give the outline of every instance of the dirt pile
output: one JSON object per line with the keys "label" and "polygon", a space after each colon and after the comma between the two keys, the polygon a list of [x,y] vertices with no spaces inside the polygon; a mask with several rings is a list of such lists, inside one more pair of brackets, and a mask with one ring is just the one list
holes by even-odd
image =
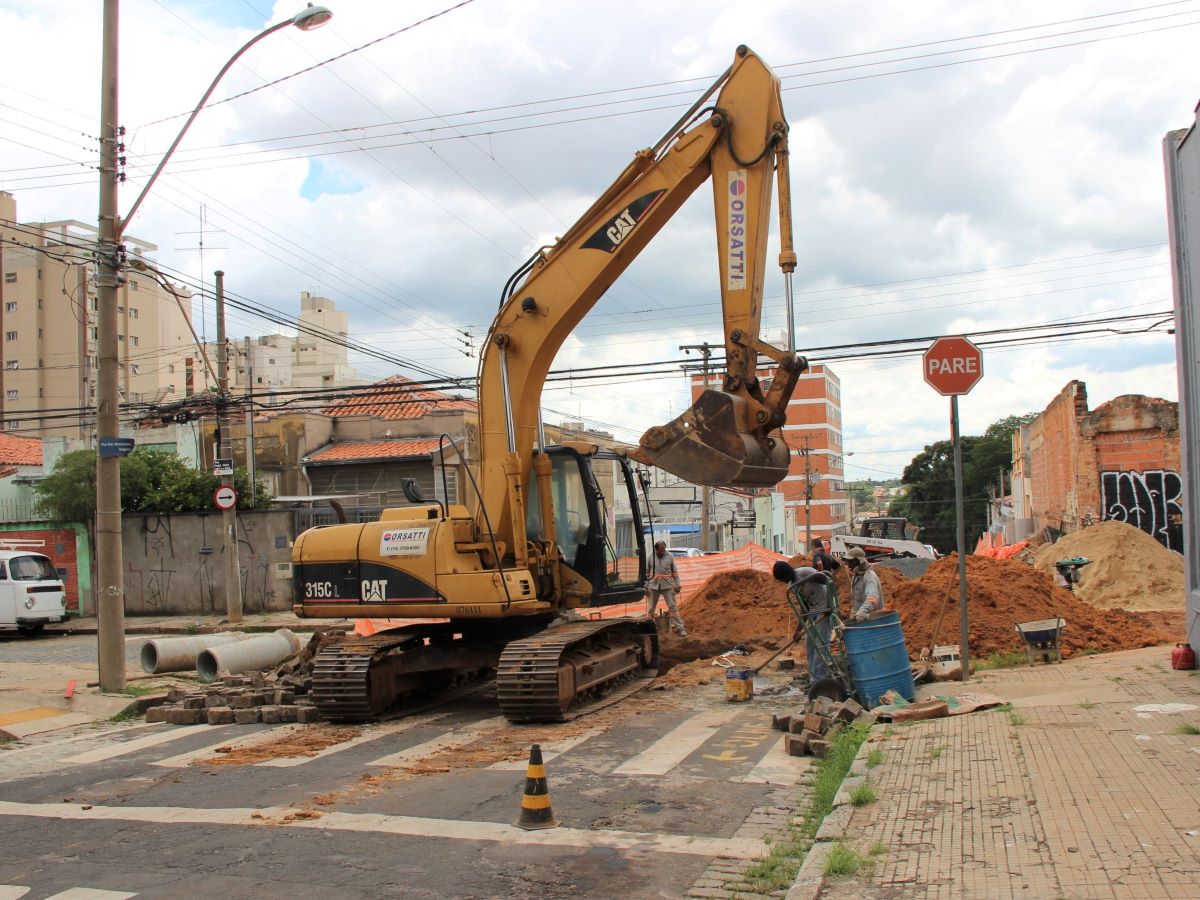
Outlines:
{"label": "dirt pile", "polygon": [[785,586],[766,573],[750,569],[739,569],[715,574],[708,579],[697,593],[683,599],[681,611],[690,639],[700,642],[714,642],[720,645],[719,653],[729,649],[736,643],[774,641],[776,647],[791,636],[796,624],[785,598]]}
{"label": "dirt pile", "polygon": [[1180,609],[1185,605],[1183,555],[1167,549],[1147,533],[1123,522],[1106,521],[1062,537],[1056,543],[1043,545],[1034,556],[1034,566],[1053,578],[1055,561],[1080,556],[1091,559],[1092,563],[1079,570],[1080,580],[1075,589],[1076,596],[1092,606],[1105,609],[1156,610]]}
{"label": "dirt pile", "polygon": [[[1064,656],[1087,649],[1109,651],[1138,648],[1167,642],[1171,639],[1149,617],[1119,609],[1100,611],[1054,583],[1052,577],[1021,562],[973,556],[967,556],[968,599],[970,618],[970,650],[977,656],[1024,649],[1024,644],[1015,630],[1016,623],[1058,617],[1067,621],[1063,634]],[[908,651],[913,657],[930,644],[933,629],[948,593],[950,598],[937,640],[941,645],[958,642],[958,592],[957,557],[953,554],[936,562],[922,578],[884,585],[889,607],[899,611]]]}

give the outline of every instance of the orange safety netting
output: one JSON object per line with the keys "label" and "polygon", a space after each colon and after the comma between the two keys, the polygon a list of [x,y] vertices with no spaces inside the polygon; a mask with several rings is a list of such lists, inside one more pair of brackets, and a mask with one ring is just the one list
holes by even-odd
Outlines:
{"label": "orange safety netting", "polygon": [[[708,578],[717,573],[748,568],[770,573],[775,561],[789,559],[785,555],[774,552],[753,542],[734,550],[696,557],[682,557],[675,560],[681,583],[679,598],[681,606],[686,607],[689,598],[697,593]],[[355,620],[355,633],[364,636],[405,625],[426,622],[443,622],[447,619],[425,619],[364,618]],[[596,618],[643,615],[645,611],[644,601],[579,611],[584,614]],[[630,560],[634,571],[628,573],[630,577],[636,577],[637,559]],[[619,570],[625,575],[627,566],[619,564]]]}
{"label": "orange safety netting", "polygon": [[1029,541],[1021,541],[1011,544],[1006,544],[1003,535],[986,533],[978,540],[974,555],[998,559],[1010,559],[1024,550],[1029,546]]}

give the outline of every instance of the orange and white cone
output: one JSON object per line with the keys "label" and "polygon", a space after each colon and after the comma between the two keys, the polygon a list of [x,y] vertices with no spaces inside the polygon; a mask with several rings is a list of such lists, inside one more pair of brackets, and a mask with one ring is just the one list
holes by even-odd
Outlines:
{"label": "orange and white cone", "polygon": [[530,830],[545,829],[557,827],[561,824],[553,815],[540,745],[533,743],[530,754],[520,816],[515,825],[523,829]]}

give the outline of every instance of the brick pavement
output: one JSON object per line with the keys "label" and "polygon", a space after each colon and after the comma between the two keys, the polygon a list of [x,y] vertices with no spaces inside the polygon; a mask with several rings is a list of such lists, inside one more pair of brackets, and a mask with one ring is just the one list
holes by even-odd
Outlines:
{"label": "brick pavement", "polygon": [[[820,895],[826,898],[1175,898],[1194,894],[1200,884],[1200,736],[1174,733],[1181,724],[1200,725],[1200,673],[1174,672],[1166,665],[1167,647],[1067,661],[1061,665],[1005,670],[973,679],[972,686],[1014,700],[1013,712],[993,711],[875,730],[872,735],[885,760],[869,774],[880,800],[853,811],[845,837],[863,853],[882,847],[870,874],[848,879],[827,879]],[[1179,704],[1174,710],[1138,709],[1155,704]]]}

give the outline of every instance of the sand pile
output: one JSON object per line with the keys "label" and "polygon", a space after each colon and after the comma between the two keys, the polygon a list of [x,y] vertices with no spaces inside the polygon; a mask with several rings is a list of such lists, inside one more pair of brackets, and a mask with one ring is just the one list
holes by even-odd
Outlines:
{"label": "sand pile", "polygon": [[[1169,642],[1171,637],[1160,630],[1150,617],[1118,609],[1100,611],[1054,583],[1051,576],[1015,560],[1001,560],[968,555],[967,566],[971,652],[979,656],[1025,648],[1014,627],[1016,623],[1058,617],[1066,620],[1063,636],[1064,656],[1086,649],[1105,651],[1131,649]],[[957,557],[953,554],[936,562],[922,578],[885,586],[889,607],[899,610],[908,652],[915,657],[922,647],[929,646],[933,628],[949,590],[950,599],[938,639],[939,644],[958,643],[958,592]]]}
{"label": "sand pile", "polygon": [[1183,555],[1167,549],[1145,532],[1126,523],[1109,520],[1064,536],[1055,543],[1041,546],[1034,558],[1034,566],[1053,578],[1055,561],[1080,556],[1091,559],[1092,563],[1080,569],[1080,581],[1075,588],[1075,595],[1092,606],[1105,609],[1156,610],[1180,609],[1185,605]]}

